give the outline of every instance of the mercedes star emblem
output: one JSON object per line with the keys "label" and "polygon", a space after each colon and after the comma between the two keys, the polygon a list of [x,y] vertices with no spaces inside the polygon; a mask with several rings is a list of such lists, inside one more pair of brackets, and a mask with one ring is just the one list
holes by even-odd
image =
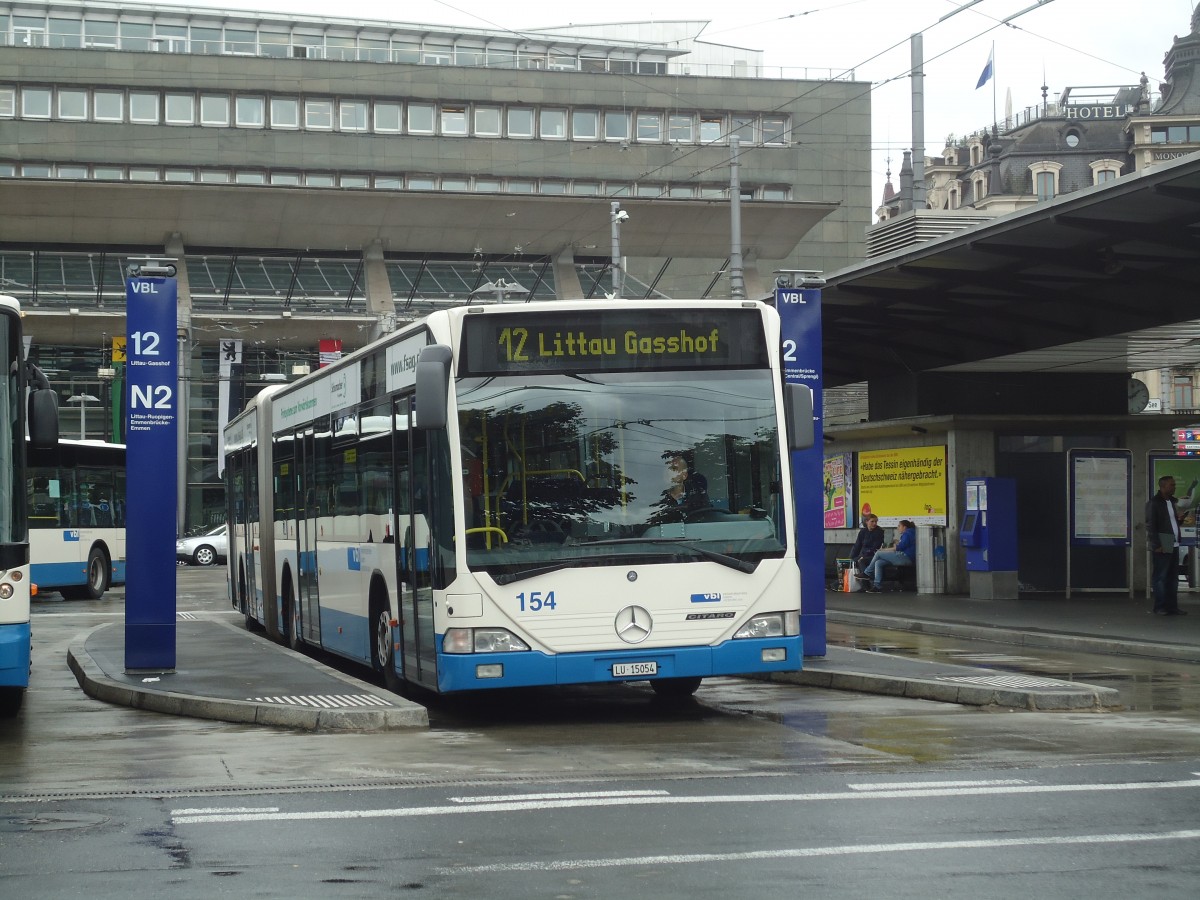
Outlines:
{"label": "mercedes star emblem", "polygon": [[653,625],[652,617],[647,610],[639,606],[630,605],[620,610],[617,615],[614,623],[616,634],[624,641],[631,644],[641,643],[650,635]]}

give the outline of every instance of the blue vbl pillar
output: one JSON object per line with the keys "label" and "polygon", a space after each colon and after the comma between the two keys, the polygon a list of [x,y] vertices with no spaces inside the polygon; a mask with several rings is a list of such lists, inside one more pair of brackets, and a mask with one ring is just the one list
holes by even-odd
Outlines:
{"label": "blue vbl pillar", "polygon": [[127,671],[172,671],[176,664],[176,569],[174,547],[176,535],[178,402],[177,287],[171,278],[131,277],[126,280],[127,307],[126,416],[126,594],[125,667]]}
{"label": "blue vbl pillar", "polygon": [[785,383],[807,385],[812,391],[814,418],[814,443],[810,449],[790,452],[796,517],[796,544],[797,560],[801,570],[801,632],[805,656],[825,656],[826,649],[825,561],[823,479],[823,439],[821,290],[813,288],[787,287],[781,283],[825,283],[818,277],[793,278],[785,274],[777,283],[774,301],[781,318],[781,349]]}

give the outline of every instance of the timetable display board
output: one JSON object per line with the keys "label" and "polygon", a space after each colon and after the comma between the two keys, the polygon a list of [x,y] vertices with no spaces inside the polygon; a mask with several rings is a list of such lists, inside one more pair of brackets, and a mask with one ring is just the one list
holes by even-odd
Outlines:
{"label": "timetable display board", "polygon": [[560,313],[503,313],[468,316],[463,321],[459,376],[568,372],[725,368],[767,368],[768,354],[760,311],[752,308],[678,309],[621,309]]}
{"label": "timetable display board", "polygon": [[1088,449],[1072,449],[1068,453],[1070,543],[1077,545],[1106,546],[1130,546],[1132,539],[1132,527],[1130,494],[1132,474],[1132,453],[1126,450]]}

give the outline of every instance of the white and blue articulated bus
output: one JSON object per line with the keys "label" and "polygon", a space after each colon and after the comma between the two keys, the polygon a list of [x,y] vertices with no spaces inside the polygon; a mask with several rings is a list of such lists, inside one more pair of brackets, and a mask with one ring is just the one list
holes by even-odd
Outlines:
{"label": "white and blue articulated bus", "polygon": [[372,666],[392,688],[407,682],[436,691],[641,680],[665,695],[689,695],[705,676],[796,670],[801,667],[800,590],[788,449],[812,445],[811,392],[782,383],[777,313],[758,301],[606,301],[476,305],[436,312],[296,382],[258,395],[224,432],[231,600],[249,619],[291,645],[310,644]]}
{"label": "white and blue articulated bus", "polygon": [[126,566],[126,452],[123,444],[61,439],[55,448],[29,452],[27,478],[32,580],[40,591],[57,591],[68,599],[100,599],[111,586],[124,583]]}
{"label": "white and blue articulated bus", "polygon": [[54,449],[58,439],[57,397],[42,372],[24,360],[19,301],[0,295],[0,363],[8,374],[5,391],[0,392],[0,716],[11,717],[19,713],[29,681],[31,666],[31,631],[30,610],[31,587],[26,480],[27,432],[30,455]]}

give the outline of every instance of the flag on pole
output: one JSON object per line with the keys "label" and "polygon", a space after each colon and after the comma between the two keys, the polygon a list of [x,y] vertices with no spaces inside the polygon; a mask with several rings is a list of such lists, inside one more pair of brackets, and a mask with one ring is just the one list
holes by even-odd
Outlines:
{"label": "flag on pole", "polygon": [[994,47],[989,53],[989,58],[977,82],[976,89],[980,88],[989,80],[993,77],[993,61]]}

